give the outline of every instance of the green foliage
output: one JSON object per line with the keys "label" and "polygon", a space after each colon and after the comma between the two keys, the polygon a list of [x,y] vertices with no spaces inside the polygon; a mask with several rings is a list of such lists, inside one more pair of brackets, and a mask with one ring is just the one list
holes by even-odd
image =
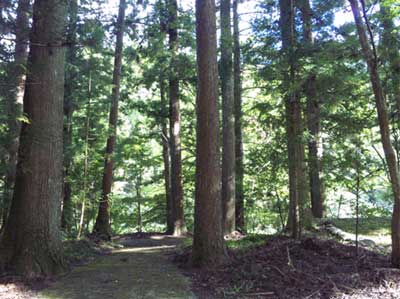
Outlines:
{"label": "green foliage", "polygon": [[[373,217],[369,216],[371,217],[360,218],[359,223],[359,234],[369,236],[390,235],[390,230],[391,222],[390,218],[386,217]],[[353,218],[347,218],[343,219],[334,219],[333,221],[334,225],[343,230],[350,233],[355,233],[355,229],[356,225],[355,224],[356,220]]]}
{"label": "green foliage", "polygon": [[[303,88],[310,73],[317,75],[317,94],[321,107],[321,161],[328,216],[354,217],[355,181],[360,177],[360,216],[386,228],[386,222],[374,222],[373,217],[389,217],[392,206],[391,194],[381,147],[374,103],[365,64],[362,59],[354,24],[349,21],[340,26],[334,24],[339,11],[343,11],[346,1],[312,1],[314,11],[312,28],[315,40],[311,58],[304,49],[300,16],[296,14],[296,48],[293,54],[298,64],[298,81],[292,86],[282,86],[282,72],[286,66],[282,62],[279,20],[279,5],[277,0],[258,0],[249,18],[246,11],[241,12],[241,34],[243,98],[243,129],[245,176],[244,181],[246,230],[253,234],[237,242],[228,242],[229,246],[241,248],[265,239],[263,235],[282,231],[286,225],[288,206],[288,170],[285,112],[283,97],[288,91],[299,90],[305,118],[306,98]],[[164,230],[166,205],[163,172],[161,122],[168,120],[168,108],[161,105],[160,84],[164,82],[167,101],[170,55],[168,50],[166,2],[158,0],[145,1],[128,1],[127,22],[123,60],[119,120],[117,128],[117,146],[114,157],[114,181],[110,204],[112,226],[114,233],[125,233],[138,229],[138,207],[140,202],[143,231]],[[80,0],[77,33],[76,57],[66,62],[66,72],[74,73],[72,132],[72,143],[68,149],[73,157],[67,180],[72,185],[72,227],[68,237],[76,237],[82,204],[86,203],[85,224],[86,234],[92,230],[100,200],[112,80],[116,12],[107,1]],[[177,68],[180,81],[182,159],[186,222],[190,231],[193,227],[196,131],[195,109],[196,93],[196,65],[195,18],[193,8],[180,6],[177,23],[179,34],[179,54],[177,58]],[[388,96],[391,120],[395,121],[399,109],[394,101],[395,95],[390,87],[391,71],[381,46],[382,20],[378,9],[368,6],[368,12],[380,59],[382,76]],[[0,40],[0,82],[6,82],[7,67],[12,60],[13,43]],[[0,155],[5,158],[6,129],[5,89],[0,87]],[[12,37],[12,33],[3,30],[15,21],[15,1],[8,1],[2,10],[1,36]],[[399,33],[399,4],[393,0],[384,0],[394,21],[397,37]],[[399,156],[400,143],[398,123],[392,126],[392,136]],[[0,159],[0,189],[4,183],[5,161]],[[302,140],[305,146],[310,139],[310,133],[305,130]]]}
{"label": "green foliage", "polygon": [[267,242],[268,238],[268,235],[260,234],[249,234],[242,238],[237,240],[230,240],[226,241],[226,244],[229,248],[234,249],[243,250],[258,246],[263,245]]}

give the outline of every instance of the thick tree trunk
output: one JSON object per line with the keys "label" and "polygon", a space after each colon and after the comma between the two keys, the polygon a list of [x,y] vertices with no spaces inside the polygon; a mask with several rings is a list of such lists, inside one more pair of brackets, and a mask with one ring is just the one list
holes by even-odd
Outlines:
{"label": "thick tree trunk", "polygon": [[244,198],[244,188],[243,183],[244,175],[243,152],[242,129],[242,96],[241,73],[241,59],[239,22],[238,5],[240,0],[233,0],[233,36],[234,46],[233,50],[234,58],[234,64],[233,68],[234,74],[234,104],[235,126],[235,158],[236,162],[235,164],[236,180],[235,184],[236,204],[235,210],[236,218],[235,222],[237,231],[245,232]]}
{"label": "thick tree trunk", "polygon": [[99,209],[94,228],[94,232],[99,234],[106,238],[111,238],[111,232],[109,208],[109,195],[111,192],[113,177],[114,148],[115,148],[117,132],[118,108],[120,93],[121,67],[122,65],[123,39],[125,24],[125,20],[126,0],[120,0],[119,9],[116,27],[116,43],[114,61],[114,67],[112,84],[113,84],[111,99],[111,103],[109,119],[109,132],[105,153],[105,164],[102,185],[102,198],[99,205]]}
{"label": "thick tree trunk", "polygon": [[349,0],[353,13],[363,54],[367,63],[372,87],[374,93],[382,143],[386,161],[389,171],[390,178],[394,200],[394,203],[392,219],[392,264],[396,267],[400,267],[400,185],[396,157],[390,138],[389,120],[385,97],[379,76],[378,69],[378,61],[376,56],[375,47],[372,49],[367,37],[365,26],[360,11],[358,0]]}
{"label": "thick tree trunk", "polygon": [[223,137],[222,156],[222,186],[223,226],[224,234],[229,234],[235,230],[235,143],[235,132],[234,109],[233,79],[232,58],[232,45],[231,22],[230,11],[231,13],[231,0],[221,0],[220,4],[221,26],[221,67],[220,71],[222,92],[222,110],[223,126],[222,133]]}
{"label": "thick tree trunk", "polygon": [[304,177],[304,146],[302,143],[302,136],[303,132],[300,97],[297,90],[293,90],[296,80],[296,66],[294,46],[295,40],[295,34],[294,17],[295,13],[293,0],[280,0],[280,21],[282,40],[282,50],[285,56],[286,69],[284,72],[283,89],[288,90],[285,95],[287,126],[288,157],[289,171],[289,193],[290,193],[288,225],[293,238],[299,238],[301,234],[301,217],[304,216],[301,208],[305,201],[306,191]]}
{"label": "thick tree trunk", "polygon": [[15,39],[15,46],[14,61],[10,66],[9,74],[7,78],[9,89],[6,95],[5,109],[7,114],[7,120],[8,128],[6,140],[6,148],[7,156],[5,157],[6,167],[6,171],[3,198],[2,229],[6,223],[9,209],[13,194],[13,190],[15,181],[18,149],[19,145],[19,138],[21,127],[21,122],[19,118],[22,114],[22,107],[25,85],[26,62],[28,55],[30,0],[18,0]]}
{"label": "thick tree trunk", "polygon": [[[311,199],[311,205],[312,215],[316,218],[322,218],[324,215],[324,208],[323,203],[324,197],[322,192],[320,174],[321,168],[320,163],[320,159],[318,154],[318,150],[320,142],[320,106],[318,98],[316,82],[317,78],[315,72],[311,71],[308,75],[308,78],[304,86],[305,92],[307,99],[307,125],[310,136],[308,143],[308,156],[309,180]],[[312,34],[312,12],[309,0],[302,0],[299,4],[301,12],[303,27],[304,45],[306,56],[311,57],[313,52],[314,42]]]}
{"label": "thick tree trunk", "polygon": [[205,267],[212,267],[222,262],[225,257],[225,250],[221,218],[222,214],[221,195],[221,176],[219,150],[219,124],[218,101],[218,81],[216,31],[215,0],[196,0],[196,26],[197,48],[197,70],[198,80],[196,105],[197,111],[196,166],[195,210],[194,240],[192,261],[194,266]]}
{"label": "thick tree trunk", "polygon": [[78,5],[77,0],[71,0],[69,3],[69,16],[67,40],[70,46],[66,54],[66,63],[67,63],[65,75],[64,113],[64,173],[63,204],[61,222],[62,229],[69,233],[71,227],[72,215],[71,197],[72,193],[71,189],[71,185],[69,181],[69,170],[72,160],[72,154],[71,150],[72,142],[72,119],[74,108],[73,94],[76,88],[76,79],[77,73],[74,64],[76,61],[76,35],[77,27]]}
{"label": "thick tree trunk", "polygon": [[183,194],[182,177],[181,144],[180,137],[181,121],[179,97],[179,78],[177,66],[178,42],[177,9],[178,9],[176,0],[168,0],[168,25],[169,47],[171,56],[169,74],[169,94],[170,108],[170,144],[171,166],[171,195],[173,203],[172,208],[173,226],[173,235],[178,236],[186,233],[186,227],[184,219]]}
{"label": "thick tree trunk", "polygon": [[43,0],[34,2],[33,15],[33,26],[30,37],[30,52],[28,60],[27,80],[24,98],[24,112],[30,121],[23,124],[21,134],[14,194],[8,219],[1,242],[0,256],[1,266],[17,272],[27,277],[33,277],[58,273],[65,269],[64,265],[59,227],[60,219],[60,202],[62,193],[63,117],[64,65],[65,51],[63,45],[63,37],[66,21],[66,7],[67,1]]}
{"label": "thick tree trunk", "polygon": [[174,230],[174,224],[172,216],[173,206],[171,195],[171,186],[170,163],[169,138],[168,129],[166,120],[168,115],[169,114],[165,112],[168,111],[166,98],[165,97],[165,86],[164,81],[160,78],[160,92],[162,112],[161,115],[161,125],[162,133],[161,131],[162,147],[162,152],[164,167],[164,180],[166,199],[166,214],[167,234],[173,234]]}

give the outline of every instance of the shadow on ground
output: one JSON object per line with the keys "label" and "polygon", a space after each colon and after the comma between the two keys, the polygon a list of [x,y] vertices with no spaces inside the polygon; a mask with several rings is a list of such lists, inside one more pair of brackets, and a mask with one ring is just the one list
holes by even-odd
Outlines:
{"label": "shadow on ground", "polygon": [[186,299],[195,298],[190,289],[190,281],[180,273],[179,269],[168,260],[167,253],[173,251],[183,239],[160,235],[137,239],[128,236],[115,240],[124,247],[113,251],[109,255],[100,257],[90,264],[76,268],[39,294],[39,299],[139,299]]}

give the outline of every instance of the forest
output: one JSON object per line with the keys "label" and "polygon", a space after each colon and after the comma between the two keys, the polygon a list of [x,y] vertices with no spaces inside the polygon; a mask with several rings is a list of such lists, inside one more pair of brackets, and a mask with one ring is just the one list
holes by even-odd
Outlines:
{"label": "forest", "polygon": [[160,298],[400,298],[400,2],[396,0],[30,0],[0,0],[0,299]]}

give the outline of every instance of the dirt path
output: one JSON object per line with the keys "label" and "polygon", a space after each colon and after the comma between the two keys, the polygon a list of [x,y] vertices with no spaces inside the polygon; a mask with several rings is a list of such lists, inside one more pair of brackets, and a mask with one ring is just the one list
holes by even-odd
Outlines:
{"label": "dirt path", "polygon": [[41,292],[40,299],[192,299],[196,298],[190,290],[190,283],[187,278],[182,275],[177,267],[169,261],[166,254],[175,248],[181,241],[180,239],[166,236],[155,236],[145,239],[133,239],[127,238],[117,241],[125,247],[114,251],[110,255],[101,257],[91,264],[76,268],[49,288]]}

